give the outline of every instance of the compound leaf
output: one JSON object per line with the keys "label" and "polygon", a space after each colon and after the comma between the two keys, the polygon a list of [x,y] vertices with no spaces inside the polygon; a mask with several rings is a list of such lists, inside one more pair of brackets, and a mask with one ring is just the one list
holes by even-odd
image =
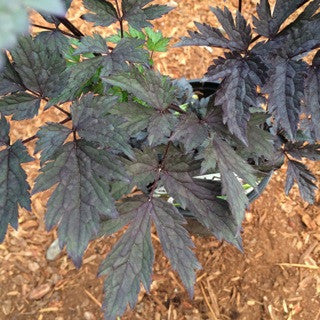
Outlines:
{"label": "compound leaf", "polygon": [[94,13],[88,13],[81,16],[81,18],[85,20],[90,22],[94,22],[95,27],[96,26],[108,26],[118,21],[118,17],[117,12],[113,5],[108,1],[100,0],[83,0],[83,3],[86,9],[93,12]]}
{"label": "compound leaf", "polygon": [[285,187],[285,191],[287,196],[293,186],[295,180],[298,185],[301,197],[306,201],[310,203],[314,203],[315,196],[314,193],[317,188],[314,183],[316,179],[315,177],[308,169],[303,163],[293,160],[289,160],[288,164],[286,184]]}
{"label": "compound leaf", "polygon": [[37,115],[40,105],[41,99],[33,95],[23,92],[14,93],[0,98],[0,112],[5,115],[13,115],[12,120],[21,120],[30,119]]}
{"label": "compound leaf", "polygon": [[52,30],[54,31],[44,31],[37,34],[35,38],[35,41],[39,41],[39,42],[44,44],[52,51],[57,50],[63,55],[68,49],[70,45],[70,41],[68,37],[64,35],[61,31],[57,30]]}
{"label": "compound leaf", "polygon": [[147,129],[148,133],[148,141],[150,146],[156,146],[167,142],[175,125],[177,121],[177,117],[172,113],[168,112],[169,113],[162,113],[157,110],[154,113],[150,119],[150,121]]}
{"label": "compound leaf", "polygon": [[177,271],[190,296],[193,296],[195,280],[196,275],[194,271],[202,268],[191,249],[195,247],[187,231],[182,225],[187,223],[183,216],[172,204],[156,198],[151,199],[151,212],[163,250],[170,261],[173,269]]}
{"label": "compound leaf", "polygon": [[293,143],[290,142],[285,144],[285,149],[290,155],[296,159],[301,160],[303,159],[301,158],[306,158],[315,161],[319,161],[320,159],[320,145],[318,144],[304,144],[303,142],[299,142]]}
{"label": "compound leaf", "polygon": [[66,245],[68,253],[77,267],[80,267],[83,253],[87,247],[89,240],[98,233],[100,216],[113,217],[117,216],[117,212],[109,191],[109,181],[112,179],[127,179],[124,175],[120,162],[111,154],[104,150],[95,148],[87,142],[79,140],[64,144],[55,154],[55,158],[51,161],[47,162],[41,170],[42,172],[36,180],[35,186],[33,190],[33,194],[46,190],[57,184],[47,204],[46,223],[48,231],[58,224],[59,243],[61,248]]}
{"label": "compound leaf", "polygon": [[127,103],[123,103],[119,104],[117,108],[113,108],[110,112],[123,118],[125,122],[120,126],[131,136],[140,132],[147,128],[149,124],[151,118],[154,113],[154,109],[144,107],[140,104],[132,102]]}
{"label": "compound leaf", "polygon": [[104,285],[104,291],[105,295],[104,306],[106,308],[105,315],[106,319],[114,320],[123,314],[128,303],[132,309],[137,302],[138,294],[140,290],[140,281],[148,292],[151,284],[152,267],[154,260],[154,255],[151,240],[151,226],[150,203],[147,198],[141,197],[135,197],[125,201],[118,206],[119,214],[133,214],[131,223],[125,233],[113,248],[101,265],[99,275],[107,275]]}
{"label": "compound leaf", "polygon": [[0,132],[0,145],[5,143],[6,147],[0,151],[0,242],[3,241],[9,224],[17,230],[18,224],[18,206],[31,211],[31,204],[29,191],[30,187],[26,180],[27,177],[25,172],[20,165],[34,160],[30,157],[25,147],[20,140],[9,146],[9,139],[8,135],[9,131],[9,126],[4,117],[2,116],[0,123],[1,127]]}

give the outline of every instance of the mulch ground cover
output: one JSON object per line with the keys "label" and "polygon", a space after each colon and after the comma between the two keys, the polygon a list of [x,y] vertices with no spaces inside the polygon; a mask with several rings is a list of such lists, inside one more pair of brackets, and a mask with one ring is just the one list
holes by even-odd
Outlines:
{"label": "mulch ground cover", "polygon": [[[320,320],[320,192],[313,207],[301,201],[296,186],[288,198],[284,193],[285,169],[275,173],[265,192],[248,210],[243,226],[244,254],[239,252],[231,246],[212,237],[205,238],[193,237],[196,247],[196,255],[204,268],[197,274],[194,300],[190,300],[178,277],[163,254],[156,233],[152,235],[156,256],[151,294],[140,293],[136,309],[127,311],[122,320],[204,320],[209,319],[270,320]],[[0,320],[103,320],[101,309],[103,279],[97,279],[96,274],[100,263],[120,235],[97,240],[91,243],[85,255],[82,268],[77,271],[63,251],[55,261],[50,262],[45,259],[46,250],[56,237],[56,231],[46,233],[44,226],[45,203],[50,195],[49,190],[32,198],[32,213],[21,210],[19,231],[10,230],[4,242],[0,246]],[[208,9],[209,6],[224,5],[235,9],[238,1],[177,0],[168,2],[175,10],[155,23],[156,28],[172,39],[172,45],[190,29],[194,28],[193,21],[217,23]],[[165,53],[155,55],[156,66],[161,72],[173,77],[200,78],[214,57],[222,53],[218,50],[209,48],[174,48]],[[25,138],[34,134],[39,126],[47,121],[62,121],[64,115],[55,110],[47,110],[36,118],[28,121],[12,122],[12,139]],[[85,34],[92,34],[93,30],[108,34],[104,28],[93,28],[91,24],[84,22],[79,18],[85,11],[80,2],[75,0],[69,12],[69,19]],[[39,164],[36,160],[34,163],[25,165],[31,186],[37,174]],[[243,14],[249,17],[257,1],[244,0]],[[320,179],[320,163],[312,163],[311,168]],[[38,23],[46,25],[38,14],[32,14],[32,20]],[[27,146],[33,152],[34,142]]]}

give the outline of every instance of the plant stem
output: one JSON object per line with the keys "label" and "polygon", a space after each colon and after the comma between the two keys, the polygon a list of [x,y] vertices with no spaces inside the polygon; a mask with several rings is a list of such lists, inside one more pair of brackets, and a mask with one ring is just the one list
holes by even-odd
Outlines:
{"label": "plant stem", "polygon": [[65,110],[58,106],[54,105],[53,107],[57,109],[65,114],[70,118],[71,118],[71,113]]}
{"label": "plant stem", "polygon": [[85,35],[66,18],[64,17],[56,17],[60,22],[62,24],[70,31],[71,31],[74,36],[79,39]]}
{"label": "plant stem", "polygon": [[239,0],[238,3],[238,9],[241,14],[242,8],[242,0]]}
{"label": "plant stem", "polygon": [[[39,137],[36,136],[38,135],[34,135],[28,138],[23,140],[22,143],[25,144],[34,140]],[[71,117],[69,117],[59,122],[59,124],[64,124],[70,121],[71,121]]]}
{"label": "plant stem", "polygon": [[118,17],[118,20],[120,24],[120,28],[121,38],[125,37],[124,36],[123,18],[122,14],[121,13],[120,6],[118,0],[115,0],[117,13]]}
{"label": "plant stem", "polygon": [[176,111],[183,114],[184,114],[188,113],[182,109],[178,106],[173,104],[171,104],[168,108],[168,109]]}
{"label": "plant stem", "polygon": [[40,28],[45,30],[54,31],[58,30],[59,31],[63,34],[68,36],[70,37],[77,38],[79,37],[77,37],[73,34],[66,32],[58,28],[56,28],[48,27],[36,24],[30,24],[34,27]]}

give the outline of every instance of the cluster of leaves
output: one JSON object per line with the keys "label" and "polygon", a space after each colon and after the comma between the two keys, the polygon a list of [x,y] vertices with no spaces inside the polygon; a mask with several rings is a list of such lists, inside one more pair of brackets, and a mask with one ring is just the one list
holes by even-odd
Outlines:
{"label": "cluster of leaves", "polygon": [[[124,233],[101,265],[99,275],[106,275],[104,308],[106,319],[114,319],[123,313],[128,305],[135,307],[141,283],[149,292],[154,258],[150,226],[154,224],[164,251],[191,296],[197,270],[201,267],[192,250],[194,246],[188,232],[190,221],[195,221],[218,239],[227,241],[242,250],[241,225],[247,205],[259,194],[264,184],[258,184],[288,159],[286,193],[297,182],[302,197],[311,204],[314,200],[315,178],[301,159],[320,160],[319,130],[320,104],[320,50],[316,53],[310,66],[302,56],[320,47],[320,29],[319,0],[277,1],[272,13],[267,0],[262,0],[258,6],[253,30],[239,12],[233,17],[228,9],[211,8],[224,30],[196,22],[198,30],[191,32],[178,45],[212,46],[226,49],[225,56],[214,60],[203,80],[220,82],[209,94],[199,86],[204,96],[195,96],[193,86],[184,79],[173,80],[154,70],[153,53],[166,50],[169,40],[151,28],[151,21],[170,11],[170,7],[150,4],[151,0],[126,0],[111,2],[103,0],[82,0],[89,12],[81,17],[97,26],[108,26],[118,22],[119,32],[105,39],[98,33],[86,37],[65,18],[43,14],[44,18],[55,26],[52,30],[41,32],[34,37],[24,35],[4,59],[5,65],[0,75],[0,242],[4,239],[9,224],[17,229],[19,206],[30,211],[30,195],[54,188],[47,205],[45,220],[48,231],[57,225],[60,248],[64,247],[77,267],[81,267],[82,257],[90,241],[96,237],[108,236],[128,226]],[[45,102],[44,110],[54,108],[66,116],[58,123],[49,122],[40,128],[35,136],[13,142],[9,138],[9,116],[14,120],[32,119],[39,113],[41,102]],[[40,173],[31,192],[22,164],[33,160],[23,145],[37,138],[34,154],[40,157]],[[305,4],[305,8],[294,21],[283,26],[289,16]],[[71,31],[68,35],[59,29],[61,22]],[[253,188],[249,195],[244,188],[245,182]],[[133,188],[140,191],[128,197]],[[67,9],[72,1],[65,1]],[[211,179],[203,180],[204,174]]]}

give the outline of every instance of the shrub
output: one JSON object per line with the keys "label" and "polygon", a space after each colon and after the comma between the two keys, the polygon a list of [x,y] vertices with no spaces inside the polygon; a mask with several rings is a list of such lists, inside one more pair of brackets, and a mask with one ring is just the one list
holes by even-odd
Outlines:
{"label": "shrub", "polygon": [[[229,9],[209,8],[221,24],[221,29],[195,22],[198,31],[189,31],[189,36],[182,38],[178,46],[208,46],[226,49],[224,55],[215,60],[200,83],[193,85],[185,79],[172,79],[159,73],[153,66],[153,53],[166,50],[170,40],[152,28],[151,21],[169,12],[172,8],[162,5],[150,4],[150,0],[124,0],[120,1],[84,0],[83,4],[90,12],[80,17],[99,26],[118,24],[119,31],[106,39],[97,33],[86,37],[68,20],[62,16],[62,3],[58,1],[39,2],[16,0],[0,6],[0,16],[9,21],[1,37],[0,49],[5,48],[0,83],[0,241],[4,239],[8,225],[18,228],[18,206],[30,210],[30,195],[54,188],[46,209],[45,223],[48,231],[57,226],[60,248],[66,247],[67,253],[79,269],[89,241],[97,237],[108,236],[127,226],[126,230],[101,265],[99,274],[106,276],[104,308],[106,319],[115,319],[124,312],[128,304],[133,308],[136,304],[141,281],[147,291],[150,287],[154,256],[150,233],[151,224],[154,224],[164,251],[192,297],[196,271],[202,267],[192,250],[193,243],[186,229],[193,231],[192,222],[196,222],[217,239],[227,241],[241,250],[241,225],[247,204],[260,194],[272,172],[287,162],[286,194],[297,182],[303,200],[314,202],[315,178],[301,159],[319,160],[320,116],[320,50],[320,27],[319,0],[277,0],[273,11],[267,0],[260,0],[252,28],[238,10],[234,17]],[[67,116],[60,123],[48,122],[35,135],[12,143],[9,137],[10,126],[7,117],[15,121],[30,119],[38,115],[40,104],[45,101],[45,109],[53,108]],[[26,4],[38,10],[53,27],[34,36],[26,35],[14,38],[26,28]],[[21,164],[35,160],[28,154],[25,144],[37,138],[35,153],[40,153],[41,168],[32,192]],[[310,65],[303,58],[307,55],[314,55]],[[61,31],[60,24],[68,28],[69,32]],[[71,1],[64,0],[64,5],[69,8]],[[202,97],[193,87],[206,94]],[[134,187],[137,191],[133,196],[129,196]],[[71,102],[70,111],[64,106]],[[294,13],[296,18],[288,20]]]}

